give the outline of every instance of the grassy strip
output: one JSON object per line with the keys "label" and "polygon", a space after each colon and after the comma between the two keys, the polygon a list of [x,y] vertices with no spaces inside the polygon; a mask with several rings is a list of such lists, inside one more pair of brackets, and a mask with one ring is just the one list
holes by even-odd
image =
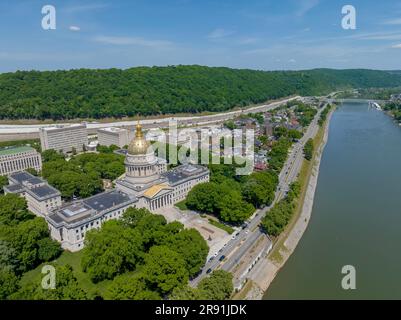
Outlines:
{"label": "grassy strip", "polygon": [[296,209],[295,207],[294,213],[290,221],[283,232],[276,239],[272,250],[269,256],[273,260],[281,264],[283,258],[279,251],[285,252],[287,249],[284,244],[284,243],[298,220],[301,214],[306,194],[307,189],[312,171],[315,160],[316,162],[317,153],[323,141],[326,125],[320,127],[314,139],[314,144],[316,147],[311,161],[304,160],[298,177],[298,181],[301,188],[300,195],[297,200]]}
{"label": "grassy strip", "polygon": [[175,204],[176,207],[183,211],[188,210],[188,208],[186,204],[186,200],[185,199]]}
{"label": "grassy strip", "polygon": [[214,226],[223,230],[230,234],[232,234],[235,230],[231,227],[225,224],[219,222],[212,219],[208,219],[209,223]]}
{"label": "grassy strip", "polygon": [[74,274],[78,281],[80,285],[89,295],[94,297],[99,294],[104,294],[108,285],[111,283],[111,280],[107,280],[94,284],[90,279],[88,275],[82,271],[81,263],[82,251],[77,252],[73,253],[68,251],[64,251],[61,256],[57,259],[53,261],[45,263],[30,271],[24,274],[21,281],[22,286],[33,282],[39,284],[43,276],[44,276],[41,272],[43,266],[46,265],[61,266],[68,265],[72,266]]}
{"label": "grassy strip", "polygon": [[232,300],[245,300],[246,297],[249,291],[252,289],[253,285],[253,281],[248,279],[242,289],[236,293],[235,293],[231,299]]}

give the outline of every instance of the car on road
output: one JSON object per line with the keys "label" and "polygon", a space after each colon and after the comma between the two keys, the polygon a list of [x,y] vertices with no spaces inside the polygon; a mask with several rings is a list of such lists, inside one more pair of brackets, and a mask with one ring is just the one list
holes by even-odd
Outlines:
{"label": "car on road", "polygon": [[233,241],[236,237],[236,235],[233,235],[231,238]]}
{"label": "car on road", "polygon": [[219,259],[219,261],[223,261],[225,259],[225,255],[222,255]]}
{"label": "car on road", "polygon": [[242,225],[242,229],[244,229],[249,225],[247,223],[243,223]]}
{"label": "car on road", "polygon": [[218,252],[217,251],[214,255],[214,257],[217,257],[218,256]]}
{"label": "car on road", "polygon": [[240,232],[238,232],[234,235],[236,236],[239,236]]}
{"label": "car on road", "polygon": [[248,234],[249,232],[249,230],[247,230],[246,229],[245,234]]}
{"label": "car on road", "polygon": [[208,274],[212,272],[212,269],[210,268],[205,272]]}
{"label": "car on road", "polygon": [[216,256],[212,256],[209,260],[209,262],[213,261],[215,257]]}

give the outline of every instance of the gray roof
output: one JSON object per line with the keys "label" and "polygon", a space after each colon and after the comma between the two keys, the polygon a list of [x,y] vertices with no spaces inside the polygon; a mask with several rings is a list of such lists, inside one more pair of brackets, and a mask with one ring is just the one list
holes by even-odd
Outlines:
{"label": "gray roof", "polygon": [[83,203],[87,205],[89,207],[97,211],[102,211],[107,210],[117,205],[119,205],[126,202],[131,200],[129,196],[125,193],[120,192],[116,191],[111,191],[113,192],[108,192],[99,194],[87,199],[83,200]]}
{"label": "gray roof", "polygon": [[181,165],[163,174],[163,176],[167,178],[170,184],[174,185],[182,181],[187,179],[189,180],[194,177],[208,173],[209,170],[205,167],[200,165],[188,164],[184,164],[186,165]]}
{"label": "gray roof", "polygon": [[43,199],[55,197],[60,195],[60,192],[56,189],[47,184],[37,187],[34,187],[27,190],[27,192],[37,199],[43,200]]}
{"label": "gray roof", "polygon": [[29,173],[24,171],[20,171],[22,172],[17,172],[10,175],[8,177],[16,181],[21,184],[22,184],[25,182],[27,182],[33,185],[38,184],[44,183],[45,181],[38,177],[36,177]]}
{"label": "gray roof", "polygon": [[54,210],[47,218],[48,221],[53,224],[60,225],[64,224],[70,227],[75,227],[80,225],[83,220],[85,223],[98,218],[102,215],[112,210],[137,202],[137,198],[116,190],[104,192],[86,199],[67,204],[60,208]]}
{"label": "gray roof", "polygon": [[12,193],[18,193],[23,191],[24,189],[24,187],[20,184],[11,184],[13,185],[8,185],[3,187],[7,192]]}

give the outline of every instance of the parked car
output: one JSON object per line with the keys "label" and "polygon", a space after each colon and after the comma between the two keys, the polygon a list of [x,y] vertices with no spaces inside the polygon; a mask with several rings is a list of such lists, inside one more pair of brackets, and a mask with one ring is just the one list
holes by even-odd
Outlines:
{"label": "parked car", "polygon": [[219,261],[223,261],[225,257],[225,255],[222,255],[219,259]]}
{"label": "parked car", "polygon": [[208,274],[212,272],[212,269],[210,268],[205,272]]}

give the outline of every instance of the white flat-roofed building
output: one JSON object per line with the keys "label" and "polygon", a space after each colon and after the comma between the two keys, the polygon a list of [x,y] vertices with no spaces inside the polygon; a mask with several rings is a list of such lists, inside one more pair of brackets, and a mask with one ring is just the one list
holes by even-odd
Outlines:
{"label": "white flat-roofed building", "polygon": [[50,230],[51,237],[61,243],[62,248],[66,249],[73,252],[81,250],[84,245],[85,234],[90,230],[100,228],[103,223],[108,220],[121,218],[124,212],[130,207],[136,207],[138,201],[134,196],[115,190],[104,192],[86,199],[76,201],[65,205],[59,208],[54,210],[46,217]]}
{"label": "white flat-roofed building", "polygon": [[44,180],[29,173],[23,171],[9,175],[9,185],[4,187],[5,194],[12,193],[17,194],[25,198],[27,202],[28,210],[39,216],[46,216],[52,210],[62,205],[60,192],[51,186]]}
{"label": "white flat-roofed building", "polygon": [[110,127],[111,128],[106,128],[98,129],[97,133],[98,135],[98,141],[99,145],[106,146],[116,145],[117,146],[121,148],[129,144],[129,134],[128,130],[122,128]]}
{"label": "white flat-roofed building", "polygon": [[43,151],[51,149],[65,153],[71,152],[73,151],[82,152],[88,143],[88,137],[86,124],[71,124],[73,125],[60,126],[56,126],[41,128],[39,132],[41,142],[41,146]]}
{"label": "white flat-roofed building", "polygon": [[4,148],[0,149],[0,176],[4,175],[8,175],[12,173],[22,171],[31,168],[35,169],[37,171],[41,171],[42,167],[42,163],[41,156],[34,148],[26,146],[21,147],[12,147]]}

